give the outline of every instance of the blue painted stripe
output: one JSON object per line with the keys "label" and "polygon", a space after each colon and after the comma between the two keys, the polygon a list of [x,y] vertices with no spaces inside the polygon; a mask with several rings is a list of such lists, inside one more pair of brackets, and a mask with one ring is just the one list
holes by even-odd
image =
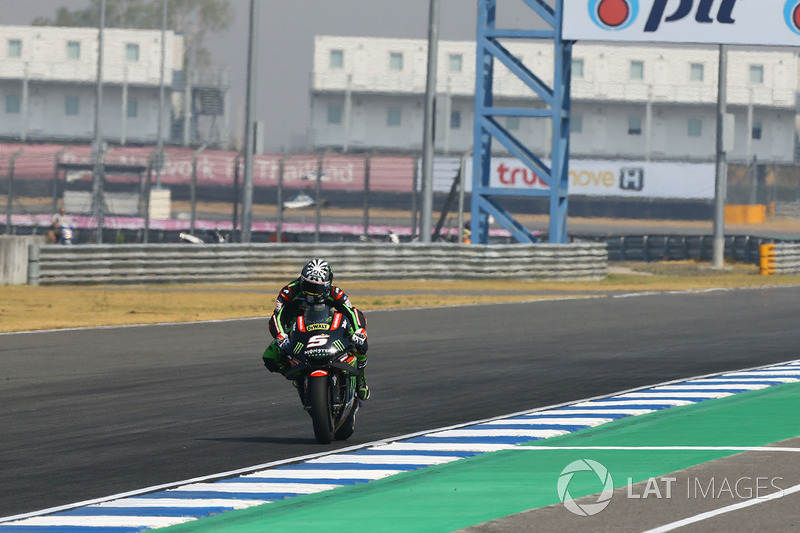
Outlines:
{"label": "blue painted stripe", "polygon": [[89,506],[56,513],[50,516],[139,516],[153,517],[155,516],[172,517],[201,517],[214,515],[223,513],[234,509],[234,507],[222,507],[218,506],[212,507],[139,507],[135,508],[127,507],[95,506]]}
{"label": "blue painted stripe", "polygon": [[724,389],[717,388],[711,389],[680,389],[676,388],[664,389],[650,389],[637,392],[641,393],[658,394],[687,393],[694,393],[698,394],[705,393],[728,393],[735,394],[747,392],[753,389],[745,388],[739,388],[731,387]]}
{"label": "blue painted stripe", "polygon": [[243,492],[236,492],[236,493],[217,491],[201,491],[189,491],[159,492],[150,494],[146,496],[147,498],[170,499],[174,498],[185,499],[200,499],[219,498],[232,499],[255,500],[261,500],[267,502],[288,497],[295,496],[295,493],[261,493],[253,492],[249,493]]}
{"label": "blue painted stripe", "polygon": [[483,452],[451,451],[429,450],[392,450],[370,449],[365,449],[363,450],[358,450],[350,453],[347,455],[367,455],[371,456],[384,455],[404,455],[421,456],[444,457],[448,457],[452,456],[466,458],[481,454]]}
{"label": "blue painted stripe", "polygon": [[402,441],[409,443],[429,443],[446,444],[450,443],[455,444],[516,444],[522,442],[526,442],[530,440],[538,440],[538,438],[532,437],[506,436],[467,437],[443,437],[422,436]]}
{"label": "blue painted stripe", "polygon": [[[652,398],[625,398],[621,397],[609,398],[602,401],[607,402],[617,402],[641,400],[674,401],[683,401],[693,403],[704,401],[711,399],[717,399],[712,397],[700,397],[696,398],[688,397],[672,397],[665,393],[663,394],[652,394]],[[674,407],[676,406],[665,404],[665,408]]]}
{"label": "blue painted stripe", "polygon": [[[585,410],[589,409],[594,410],[620,409],[621,410],[658,410],[670,408],[675,406],[668,404],[654,404],[650,405],[630,404],[617,406],[599,405],[593,405],[580,406],[566,406],[560,409],[569,410]],[[612,400],[614,398],[608,398],[610,399],[598,400],[604,402]]]}
{"label": "blue painted stripe", "polygon": [[[753,378],[760,378],[762,379],[771,377],[780,378],[789,378],[800,379],[800,371],[797,372],[789,373],[779,373],[767,372],[768,375],[760,374],[762,375],[754,375]],[[731,376],[731,378],[739,379],[746,378],[746,376],[736,375],[738,376]],[[769,369],[759,371],[755,372],[764,372]],[[738,374],[738,372],[730,372],[733,373]],[[721,376],[722,378],[726,378],[726,376]]]}
{"label": "blue painted stripe", "polygon": [[251,477],[245,478],[238,477],[220,481],[226,483],[304,483],[308,485],[356,485],[360,483],[369,483],[372,479],[350,478],[345,479],[333,478],[322,478],[316,477],[312,479],[297,477]]}
{"label": "blue painted stripe", "polygon": [[738,377],[734,380],[722,380],[718,381],[715,379],[699,382],[683,383],[686,385],[700,385],[705,384],[728,385],[771,385],[769,386],[783,384],[783,381],[769,379],[762,376],[755,376],[752,378],[743,377],[739,378]]}
{"label": "blue painted stripe", "polygon": [[539,414],[523,415],[523,416],[506,419],[510,421],[517,420],[528,420],[538,418],[544,419],[551,418],[595,418],[602,419],[606,418],[617,419],[632,416],[628,414],[610,413],[583,414],[579,413],[572,413],[568,411],[562,411],[560,408],[555,410],[547,411],[548,415]]}
{"label": "blue painted stripe", "polygon": [[0,525],[0,533],[136,533],[145,529],[140,526],[134,527],[98,527],[76,526],[16,526]]}
{"label": "blue painted stripe", "polygon": [[480,425],[470,426],[461,429],[480,430],[501,430],[505,429],[514,430],[562,430],[568,432],[576,431],[590,427],[589,425],[565,425],[543,424],[527,424],[523,426],[518,424],[482,424]]}
{"label": "blue painted stripe", "polygon": [[428,466],[428,464],[417,464],[413,463],[407,464],[375,464],[353,463],[299,463],[297,464],[285,466],[279,469],[283,471],[300,470],[314,470],[318,469],[323,470],[413,470],[423,466]]}
{"label": "blue painted stripe", "polygon": [[327,478],[312,478],[314,479],[285,477],[281,478],[271,478],[250,477],[246,478],[234,478],[223,480],[221,482],[230,483],[240,483],[244,484],[251,483],[285,483],[308,484],[312,485],[317,484],[323,484],[352,485],[369,482],[371,479],[347,478],[349,479]]}

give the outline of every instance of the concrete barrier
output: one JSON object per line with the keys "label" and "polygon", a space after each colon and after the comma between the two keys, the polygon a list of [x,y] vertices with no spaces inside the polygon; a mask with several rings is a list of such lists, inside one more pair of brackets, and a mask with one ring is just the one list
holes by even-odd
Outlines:
{"label": "concrete barrier", "polygon": [[27,283],[28,277],[28,264],[29,260],[28,249],[29,245],[34,244],[39,244],[44,242],[43,237],[31,236],[14,236],[2,235],[0,238],[0,284],[5,285],[21,285]]}

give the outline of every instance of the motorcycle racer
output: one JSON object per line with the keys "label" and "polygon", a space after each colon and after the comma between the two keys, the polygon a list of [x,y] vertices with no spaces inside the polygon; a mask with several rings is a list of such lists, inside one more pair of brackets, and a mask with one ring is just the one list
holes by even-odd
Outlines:
{"label": "motorcycle racer", "polygon": [[347,319],[350,328],[349,333],[356,348],[357,366],[359,371],[356,385],[358,397],[362,400],[367,400],[370,395],[364,369],[367,363],[367,345],[366,319],[363,313],[351,304],[347,295],[338,287],[332,285],[333,272],[328,262],[323,259],[312,259],[303,268],[299,277],[288,284],[278,294],[275,309],[269,321],[269,330],[274,339],[267,348],[262,356],[265,367],[271,372],[280,372],[284,375],[288,368],[284,361],[290,345],[288,334],[298,316],[303,315],[308,305],[326,303],[337,310]]}

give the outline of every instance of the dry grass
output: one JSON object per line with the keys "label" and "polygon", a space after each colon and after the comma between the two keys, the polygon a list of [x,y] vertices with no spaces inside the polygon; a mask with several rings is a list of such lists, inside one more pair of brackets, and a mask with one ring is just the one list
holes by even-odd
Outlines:
{"label": "dry grass", "polygon": [[[169,285],[130,287],[54,287],[0,286],[0,332],[91,326],[193,321],[268,316],[272,311],[281,283],[263,284],[196,285]],[[559,297],[577,298],[625,292],[789,285],[800,285],[800,276],[759,276],[756,267],[749,265],[734,265],[722,273],[711,269],[707,264],[689,261],[664,263],[622,263],[628,273],[609,275],[607,279],[595,282],[514,282],[513,287],[505,280],[432,282],[428,281],[362,282],[342,284],[355,304],[366,311],[377,309],[468,304],[502,301],[518,301]]]}

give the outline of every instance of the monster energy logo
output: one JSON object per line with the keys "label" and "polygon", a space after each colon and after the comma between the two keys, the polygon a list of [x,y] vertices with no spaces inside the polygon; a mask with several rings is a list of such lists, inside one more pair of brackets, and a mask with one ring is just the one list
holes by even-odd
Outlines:
{"label": "monster energy logo", "polygon": [[333,345],[337,350],[342,351],[343,351],[345,347],[342,341],[337,339],[338,340],[334,341]]}
{"label": "monster energy logo", "polygon": [[302,350],[304,345],[303,344],[303,343],[298,342],[295,346],[293,351],[294,353],[295,354],[299,354]]}

